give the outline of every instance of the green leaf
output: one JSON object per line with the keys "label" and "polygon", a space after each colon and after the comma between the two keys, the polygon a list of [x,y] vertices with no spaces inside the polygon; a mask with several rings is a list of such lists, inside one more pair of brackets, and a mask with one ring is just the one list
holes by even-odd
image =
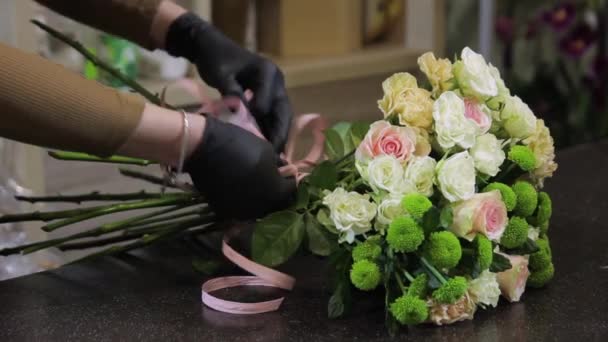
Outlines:
{"label": "green leaf", "polygon": [[328,211],[330,211],[326,208],[321,208],[318,212],[316,216],[317,222],[321,224],[323,226],[330,232],[334,234],[339,234],[339,233],[330,217],[329,216]]}
{"label": "green leaf", "polygon": [[328,256],[331,252],[336,246],[337,241],[332,241],[331,237],[328,233],[311,214],[306,214],[305,219],[305,223],[308,240],[308,247],[311,252],[317,255],[324,256]]}
{"label": "green leaf", "polygon": [[342,141],[343,145],[344,152],[345,154],[353,150],[356,147],[353,144],[351,137],[351,133],[350,128],[351,130],[352,123],[348,122],[339,122],[332,127],[332,129],[339,133],[340,136]]}
{"label": "green leaf", "polygon": [[303,220],[303,216],[292,211],[280,211],[272,214],[257,222],[254,231],[252,241],[252,254],[253,260],[268,266],[273,267],[281,264],[285,262],[296,252],[300,245],[304,236],[305,230]]}
{"label": "green leaf", "polygon": [[524,244],[517,248],[508,250],[506,252],[507,254],[522,255],[527,255],[532,254],[539,251],[539,248],[535,241],[532,240],[528,238]]}
{"label": "green leaf", "polygon": [[440,223],[441,227],[446,228],[446,229],[450,227],[453,221],[453,212],[451,207],[450,206],[446,206],[441,210],[440,217]]}
{"label": "green leaf", "polygon": [[362,142],[370,127],[370,124],[365,122],[356,122],[351,125],[350,132],[350,137],[353,145],[356,147]]}
{"label": "green leaf", "polygon": [[326,129],[324,133],[326,138],[325,144],[326,148],[325,151],[328,155],[330,159],[334,159],[342,157],[344,154],[344,148],[342,140],[339,133],[333,129]]}
{"label": "green leaf", "polygon": [[432,232],[436,231],[440,224],[440,217],[441,213],[440,212],[436,207],[433,207],[427,211],[424,215],[422,219],[422,226],[424,230],[427,235],[431,233]]}
{"label": "green leaf", "polygon": [[311,185],[321,189],[333,190],[336,186],[338,179],[338,174],[337,170],[335,166],[331,161],[325,161],[320,164],[314,168],[310,176],[308,178],[310,186]]}
{"label": "green leaf", "polygon": [[496,273],[505,271],[511,269],[512,266],[508,258],[500,254],[496,253],[493,254],[493,259],[492,263],[490,267],[490,271]]}
{"label": "green leaf", "polygon": [[301,209],[306,209],[309,203],[310,197],[309,187],[307,183],[303,182],[301,182],[298,187],[297,193],[296,204],[295,206],[296,210]]}
{"label": "green leaf", "polygon": [[333,319],[338,318],[344,314],[345,310],[345,306],[343,298],[343,293],[342,286],[338,284],[338,286],[330,298],[328,304],[328,318]]}
{"label": "green leaf", "polygon": [[194,270],[205,275],[211,276],[216,273],[221,267],[223,263],[218,260],[207,260],[199,258],[195,258],[192,262],[192,266]]}

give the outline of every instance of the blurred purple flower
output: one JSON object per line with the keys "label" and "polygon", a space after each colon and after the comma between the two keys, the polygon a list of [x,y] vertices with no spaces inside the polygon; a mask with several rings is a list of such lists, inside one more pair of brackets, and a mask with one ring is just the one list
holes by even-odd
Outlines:
{"label": "blurred purple flower", "polygon": [[536,17],[531,20],[528,23],[525,34],[524,36],[526,40],[530,40],[536,37],[537,34],[539,30],[540,20]]}
{"label": "blurred purple flower", "polygon": [[574,20],[576,13],[576,9],[573,3],[569,2],[563,2],[558,4],[550,10],[544,12],[543,16],[543,20],[550,25],[553,29],[557,31],[561,31],[568,27]]}
{"label": "blurred purple flower", "polygon": [[583,23],[579,25],[572,30],[561,39],[560,38],[559,45],[561,51],[572,57],[577,58],[581,57],[592,45],[596,41],[597,37],[597,32],[592,29],[589,25]]}
{"label": "blurred purple flower", "polygon": [[513,18],[506,16],[499,16],[496,20],[495,27],[495,31],[499,39],[504,43],[511,43],[513,40],[515,31],[514,30],[514,23]]}

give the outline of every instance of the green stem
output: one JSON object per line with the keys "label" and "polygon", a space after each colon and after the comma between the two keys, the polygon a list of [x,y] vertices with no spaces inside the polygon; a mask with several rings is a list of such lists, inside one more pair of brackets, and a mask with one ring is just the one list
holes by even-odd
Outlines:
{"label": "green stem", "polygon": [[100,228],[111,231],[119,230],[119,229],[131,227],[135,225],[143,225],[145,220],[146,220],[162,215],[178,210],[185,208],[189,206],[187,203],[178,205],[144,214],[118,221],[104,224]]}
{"label": "green stem", "polygon": [[62,227],[75,223],[87,220],[93,218],[110,214],[126,211],[150,208],[191,203],[193,204],[197,203],[196,200],[190,197],[178,196],[166,196],[165,198],[144,200],[136,202],[125,203],[121,203],[105,206],[96,210],[87,212],[80,215],[73,216],[44,226],[41,229],[47,232],[50,232]]}
{"label": "green stem", "polygon": [[406,287],[398,274],[395,274],[395,278],[397,281],[397,282],[403,293],[404,294],[408,293],[407,292],[407,287]]}
{"label": "green stem", "polygon": [[119,172],[124,176],[137,179],[146,181],[153,184],[160,185],[167,185],[165,187],[178,189],[178,187],[171,184],[164,184],[166,183],[163,178],[155,176],[150,174],[132,170],[121,168],[119,168]]}
{"label": "green stem", "polygon": [[499,175],[496,177],[495,182],[503,182],[505,178],[507,178],[512,171],[514,170],[517,165],[518,164],[512,163]]}
{"label": "green stem", "polygon": [[[182,218],[194,215],[200,215],[205,214],[210,212],[209,208],[205,206],[205,207],[195,209],[195,210],[188,211],[171,215],[164,216],[155,218],[144,219],[136,222],[132,224],[127,225],[126,228],[128,230],[135,226],[140,226],[163,222],[178,218]],[[157,216],[159,215],[154,215]]]}
{"label": "green stem", "polygon": [[[134,90],[139,93],[151,102],[159,106],[163,106],[163,104],[160,98],[146,89],[137,82],[125,75],[115,68],[106,63],[93,54],[80,43],[74,40],[62,33],[52,28],[37,20],[32,20],[31,22],[55,38],[65,43],[73,48],[94,64]],[[164,106],[173,109],[174,108],[164,103]]]}
{"label": "green stem", "polygon": [[420,258],[422,259],[420,259],[422,263],[433,275],[439,281],[443,284],[445,284],[447,281],[443,275],[441,275],[439,271],[434,267],[423,257]]}
{"label": "green stem", "polygon": [[38,211],[26,213],[18,214],[12,214],[4,215],[0,216],[0,223],[14,222],[33,221],[43,221],[45,222],[53,220],[58,219],[80,215],[94,211],[98,210],[106,206],[96,206],[94,207],[82,208],[66,210],[47,212],[42,212]]}
{"label": "green stem", "polygon": [[48,155],[55,159],[59,160],[68,161],[77,161],[96,162],[118,164],[126,164],[142,166],[146,166],[157,163],[151,161],[138,158],[134,158],[121,156],[112,156],[107,158],[103,158],[84,153],[79,152],[61,151],[49,151]]}
{"label": "green stem", "polygon": [[415,278],[406,270],[403,270],[404,276],[407,278],[410,283],[414,281]]}
{"label": "green stem", "polygon": [[194,219],[187,222],[181,223],[171,227],[169,227],[165,230],[151,234],[144,235],[138,240],[128,244],[117,246],[112,246],[99,252],[97,252],[71,262],[69,264],[96,259],[100,257],[121,253],[151,245],[159,241],[178,235],[187,229],[198,226],[206,223],[200,219]]}
{"label": "green stem", "polygon": [[355,154],[356,150],[356,148],[334,162],[335,165],[338,165],[349,158]]}
{"label": "green stem", "polygon": [[67,202],[79,204],[86,201],[123,201],[159,198],[165,195],[158,193],[148,193],[143,190],[139,192],[119,194],[104,194],[96,191],[88,194],[68,195],[44,196],[14,196],[17,200],[31,203],[44,202]]}

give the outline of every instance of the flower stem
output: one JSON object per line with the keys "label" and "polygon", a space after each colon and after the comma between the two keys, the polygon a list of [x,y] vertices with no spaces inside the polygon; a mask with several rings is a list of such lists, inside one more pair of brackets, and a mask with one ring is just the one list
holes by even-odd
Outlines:
{"label": "flower stem", "polygon": [[[163,104],[160,98],[146,89],[140,84],[129,77],[123,74],[118,70],[101,60],[84,47],[81,43],[72,39],[64,34],[52,28],[37,20],[31,20],[32,23],[55,38],[65,43],[73,48],[95,65],[102,69],[143,96],[151,102],[159,106],[163,106]],[[164,107],[174,109],[174,108],[164,103]]]}
{"label": "flower stem", "polygon": [[86,212],[82,214],[69,217],[62,220],[45,225],[41,229],[47,232],[50,232],[62,227],[78,222],[84,221],[93,218],[110,214],[126,211],[150,208],[191,203],[194,204],[199,202],[191,197],[168,195],[158,199],[149,199],[135,202],[114,204],[102,207],[96,210]]}
{"label": "flower stem", "polygon": [[511,173],[515,168],[518,165],[514,163],[512,163],[502,172],[496,177],[495,182],[503,182]]}
{"label": "flower stem", "polygon": [[165,184],[166,182],[160,177],[146,173],[122,168],[119,168],[119,172],[124,176],[137,179],[143,180],[153,184],[159,185],[163,185],[167,187],[178,189],[178,187],[169,183]]}
{"label": "flower stem", "polygon": [[139,192],[119,194],[104,194],[97,191],[88,194],[68,195],[44,196],[14,196],[17,200],[31,203],[44,202],[70,202],[79,204],[86,201],[123,201],[159,198],[165,195],[158,193],[149,193],[143,190]]}
{"label": "flower stem", "polygon": [[395,279],[396,279],[399,286],[403,293],[404,294],[408,293],[407,292],[407,287],[406,287],[401,279],[399,274],[395,274]]}
{"label": "flower stem", "polygon": [[0,223],[14,222],[33,221],[42,221],[46,222],[51,220],[58,219],[80,215],[104,208],[106,206],[93,206],[95,207],[82,208],[66,210],[47,212],[42,212],[38,211],[26,213],[18,214],[12,214],[4,215],[0,216]]}
{"label": "flower stem", "polygon": [[[200,215],[205,214],[210,212],[210,208],[206,207],[198,208],[193,210],[165,216],[157,217],[152,217],[145,219],[141,219],[141,221],[137,221],[133,223],[125,225],[127,231],[134,227],[146,225],[163,222],[169,221],[173,219],[182,218],[194,215]],[[177,209],[181,209],[185,207],[180,207]],[[157,214],[153,216],[158,216]]]}
{"label": "flower stem", "polygon": [[403,270],[404,275],[408,280],[410,283],[414,281],[414,277],[406,270]]}
{"label": "flower stem", "polygon": [[425,268],[431,272],[435,278],[443,284],[445,284],[447,281],[443,275],[441,275],[439,271],[434,267],[423,257],[420,258],[420,259]]}
{"label": "flower stem", "polygon": [[59,160],[68,161],[77,161],[96,162],[118,164],[128,164],[132,165],[145,166],[153,164],[157,164],[151,161],[137,158],[126,157],[122,156],[113,156],[106,158],[102,158],[84,153],[77,152],[61,151],[49,151],[48,155],[55,159]]}
{"label": "flower stem", "polygon": [[338,159],[334,162],[334,165],[338,165],[349,158],[355,154],[356,149],[353,149],[353,150],[349,152],[342,157]]}

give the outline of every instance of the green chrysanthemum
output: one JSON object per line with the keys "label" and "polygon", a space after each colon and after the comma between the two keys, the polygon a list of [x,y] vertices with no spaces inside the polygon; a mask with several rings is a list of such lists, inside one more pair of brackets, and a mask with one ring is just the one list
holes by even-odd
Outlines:
{"label": "green chrysanthemum", "polygon": [[504,202],[506,207],[508,211],[512,211],[515,207],[517,203],[517,197],[514,191],[507,185],[503,183],[495,182],[487,185],[483,190],[483,192],[488,192],[494,190],[499,190],[501,193],[503,202]]}
{"label": "green chrysanthemum", "polygon": [[376,288],[380,282],[381,278],[381,273],[379,268],[377,264],[371,261],[367,260],[361,260],[353,263],[350,273],[350,277],[352,284],[356,287],[361,290],[367,291],[372,290]]}
{"label": "green chrysanthemum", "polygon": [[523,181],[517,181],[512,187],[513,190],[517,197],[517,202],[514,211],[517,215],[523,217],[527,217],[533,214],[536,209],[538,200],[538,196],[534,186],[527,182]]}
{"label": "green chrysanthemum", "polygon": [[474,243],[476,249],[475,253],[480,267],[480,271],[488,269],[492,263],[493,259],[493,249],[491,241],[488,238],[481,234],[477,234],[475,238]]}
{"label": "green chrysanthemum", "polygon": [[417,193],[412,193],[405,195],[401,202],[403,207],[409,215],[418,220],[421,220],[425,213],[433,206],[431,201],[425,196],[421,194]]}
{"label": "green chrysanthemum", "polygon": [[550,265],[552,261],[551,251],[549,243],[546,239],[538,239],[536,242],[540,250],[531,254],[529,258],[529,266],[532,271],[536,271],[544,269]]}
{"label": "green chrysanthemum", "polygon": [[545,192],[539,192],[538,195],[537,223],[541,223],[548,222],[552,215],[552,201],[549,195]]}
{"label": "green chrysanthemum", "polygon": [[424,239],[424,234],[423,230],[411,216],[407,215],[394,219],[389,226],[386,238],[389,246],[395,251],[407,253],[417,250]]}
{"label": "green chrysanthemum", "polygon": [[425,298],[427,293],[427,289],[428,277],[426,273],[421,273],[411,282],[409,286],[407,291],[407,295],[420,298]]}
{"label": "green chrysanthemum", "polygon": [[526,220],[518,216],[514,216],[509,219],[509,222],[500,240],[500,244],[506,248],[510,249],[518,247],[524,244],[527,240],[528,236],[528,232],[529,226]]}
{"label": "green chrysanthemum", "polygon": [[402,324],[406,325],[418,324],[424,322],[428,316],[428,309],[424,301],[416,297],[406,295],[398,298],[390,305],[390,312],[396,320]]}
{"label": "green chrysanthemum", "polygon": [[369,239],[354,247],[352,253],[352,257],[355,262],[362,260],[368,260],[375,261],[381,254],[382,250],[380,245],[376,242],[370,239]]}
{"label": "green chrysanthemum", "polygon": [[512,147],[508,153],[508,159],[518,165],[521,169],[525,171],[529,171],[533,170],[536,166],[536,159],[534,154],[530,148],[526,146],[516,145]]}
{"label": "green chrysanthemum", "polygon": [[537,288],[543,287],[545,285],[553,278],[555,269],[553,263],[549,263],[546,267],[540,270],[531,272],[526,284],[528,287]]}
{"label": "green chrysanthemum", "polygon": [[462,249],[459,240],[452,232],[446,231],[432,233],[429,237],[429,239],[425,245],[423,254],[427,258],[429,262],[437,268],[444,269],[450,269],[456,266],[461,258],[462,254]]}
{"label": "green chrysanthemum", "polygon": [[467,289],[467,282],[465,278],[460,276],[458,276],[448,280],[447,282],[440,287],[434,291],[432,295],[434,299],[441,303],[448,304],[454,303],[460,299],[465,293]]}
{"label": "green chrysanthemum", "polygon": [[540,229],[541,234],[547,234],[549,227],[549,221],[546,221],[538,224],[538,228]]}

